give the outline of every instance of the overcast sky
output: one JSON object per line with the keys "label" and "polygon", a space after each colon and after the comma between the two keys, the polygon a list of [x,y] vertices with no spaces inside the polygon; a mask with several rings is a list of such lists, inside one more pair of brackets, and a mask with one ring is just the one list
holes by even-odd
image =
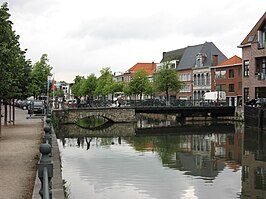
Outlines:
{"label": "overcast sky", "polygon": [[[235,55],[241,56],[241,50],[237,47],[266,11],[266,1],[262,0],[251,1],[247,0],[224,0],[220,1],[206,0],[187,0],[183,1],[171,0],[90,0],[7,0],[10,11],[13,28],[20,37],[20,42],[22,49],[27,49],[27,57],[34,63],[39,60],[42,54],[48,54],[49,63],[53,68],[53,72],[57,81],[63,80],[71,83],[77,75],[87,76],[93,73],[98,77],[101,69],[105,67],[111,67],[112,72],[124,72],[134,65],[139,62],[160,62],[163,52],[177,49],[192,45],[202,44],[206,41],[212,42],[229,58]],[[0,0],[1,4],[6,1]]]}

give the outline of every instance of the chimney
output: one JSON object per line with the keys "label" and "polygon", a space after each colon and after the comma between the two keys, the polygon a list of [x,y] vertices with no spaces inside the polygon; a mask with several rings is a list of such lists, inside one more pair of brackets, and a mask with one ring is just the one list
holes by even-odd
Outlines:
{"label": "chimney", "polygon": [[213,55],[213,61],[212,59],[213,63],[212,61],[212,66],[217,66],[218,64],[218,55]]}

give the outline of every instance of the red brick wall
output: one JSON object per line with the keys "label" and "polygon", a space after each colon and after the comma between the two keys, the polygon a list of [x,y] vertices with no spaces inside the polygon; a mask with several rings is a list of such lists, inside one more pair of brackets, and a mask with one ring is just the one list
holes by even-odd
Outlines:
{"label": "red brick wall", "polygon": [[[258,49],[258,43],[256,42],[257,43],[252,43],[252,45],[248,47],[243,47],[242,50],[242,55],[243,65],[245,60],[249,60],[250,61],[249,66],[249,77],[243,77],[242,79],[242,92],[244,96],[244,94],[243,89],[249,87],[249,99],[251,99],[255,98],[255,87],[266,87],[266,80],[258,80],[258,76],[256,74],[255,76],[256,64],[255,58],[260,57],[266,56],[266,49]],[[243,72],[245,71],[242,71],[242,76],[243,76]]]}

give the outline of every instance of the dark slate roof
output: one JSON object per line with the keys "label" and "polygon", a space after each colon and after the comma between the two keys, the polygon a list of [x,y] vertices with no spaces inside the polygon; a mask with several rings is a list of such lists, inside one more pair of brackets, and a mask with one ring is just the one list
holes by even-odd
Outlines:
{"label": "dark slate roof", "polygon": [[195,66],[196,59],[196,55],[201,52],[202,48],[203,48],[203,44],[199,44],[201,45],[192,46],[188,46],[185,51],[179,64],[177,68],[179,70],[190,69]]}
{"label": "dark slate roof", "polygon": [[165,52],[163,53],[163,57],[161,61],[161,63],[164,62],[174,60],[181,60],[181,58],[186,48],[180,48],[182,49],[172,50],[174,51]]}
{"label": "dark slate roof", "polygon": [[214,42],[205,42],[201,52],[199,53],[203,53],[207,54],[207,58],[205,62],[204,61],[204,66],[213,66],[213,55],[218,55],[218,64],[219,64],[224,61],[228,59],[216,46],[216,45],[212,43]]}
{"label": "dark slate roof", "polygon": [[255,25],[249,33],[241,43],[241,45],[245,45],[251,43],[255,42],[253,41],[258,41],[258,33],[257,33],[258,31],[261,27],[263,25],[266,23],[266,11],[263,15]]}
{"label": "dark slate roof", "polygon": [[228,59],[227,58],[213,43],[214,42],[204,42],[206,43],[202,44],[191,46],[167,52],[163,53],[163,58],[161,62],[175,60],[180,60],[180,61],[177,67],[177,70],[180,70],[191,69],[195,67],[197,55],[200,53],[206,55],[207,57],[205,61],[203,66],[212,66],[213,64],[213,55],[218,55],[218,64]]}

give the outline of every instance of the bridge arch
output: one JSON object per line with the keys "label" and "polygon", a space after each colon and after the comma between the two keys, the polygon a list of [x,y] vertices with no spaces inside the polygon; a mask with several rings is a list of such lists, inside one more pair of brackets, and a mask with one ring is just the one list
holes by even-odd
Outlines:
{"label": "bridge arch", "polygon": [[111,114],[104,112],[80,112],[78,117],[76,119],[75,117],[74,123],[75,123],[79,122],[77,121],[81,119],[90,117],[95,116],[99,116],[104,118],[113,122],[115,122],[116,119],[114,115],[112,114]]}

